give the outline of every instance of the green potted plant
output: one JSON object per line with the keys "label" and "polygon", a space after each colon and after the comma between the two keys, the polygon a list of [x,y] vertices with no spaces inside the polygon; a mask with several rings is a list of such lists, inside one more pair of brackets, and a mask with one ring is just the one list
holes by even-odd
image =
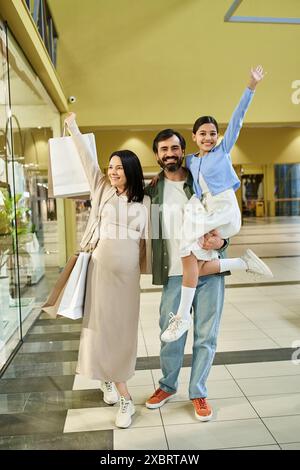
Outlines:
{"label": "green potted plant", "polygon": [[22,194],[17,194],[15,198],[11,197],[6,189],[4,190],[0,189],[0,194],[0,311],[5,311],[9,303],[10,296],[9,293],[9,271],[11,274],[14,267],[14,255],[16,252],[17,242],[18,240],[18,247],[19,255],[24,256],[29,256],[25,249],[25,243],[28,242],[30,231],[31,233],[31,224],[29,220],[29,209],[21,205]]}
{"label": "green potted plant", "polygon": [[17,236],[19,243],[19,247],[22,251],[22,243],[27,242],[29,237],[24,237],[24,235],[28,235],[31,231],[31,224],[29,220],[29,209],[21,205],[20,202],[22,198],[22,194],[18,194],[14,197],[9,196],[7,191],[0,190],[1,194],[2,204],[0,202],[0,269],[5,262],[3,259],[7,257],[7,254],[13,254],[16,250]]}
{"label": "green potted plant", "polygon": [[7,256],[9,252],[9,246],[7,245],[12,245],[10,232],[9,225],[9,218],[3,206],[1,207],[0,205],[0,274],[2,269],[5,265],[7,260]]}

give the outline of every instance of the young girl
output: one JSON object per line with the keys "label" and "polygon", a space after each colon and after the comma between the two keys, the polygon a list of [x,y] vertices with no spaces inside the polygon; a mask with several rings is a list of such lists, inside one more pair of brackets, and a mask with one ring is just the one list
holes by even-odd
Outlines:
{"label": "young girl", "polygon": [[228,271],[242,270],[252,274],[273,277],[272,273],[265,263],[256,256],[249,248],[244,255],[239,258],[229,259],[219,259],[216,251],[207,251],[200,247],[205,234],[217,229],[222,238],[228,238],[237,234],[241,226],[241,216],[235,192],[240,187],[240,182],[231,164],[230,152],[238,137],[242,125],[242,121],[252,99],[257,84],[262,80],[264,75],[262,66],[257,66],[251,73],[250,82],[233,114],[221,143],[216,145],[218,137],[218,124],[212,116],[203,116],[197,119],[193,128],[193,138],[199,149],[199,153],[186,157],[186,165],[193,177],[195,194],[185,206],[183,230],[180,247],[183,269],[183,279],[180,304],[176,316],[171,311],[169,325],[161,336],[162,341],[171,342],[180,338],[189,328],[192,322],[190,312],[199,276],[203,276]]}

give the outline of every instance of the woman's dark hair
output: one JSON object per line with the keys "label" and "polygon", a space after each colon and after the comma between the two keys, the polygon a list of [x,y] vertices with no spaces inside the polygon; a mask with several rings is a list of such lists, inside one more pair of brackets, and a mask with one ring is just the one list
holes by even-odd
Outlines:
{"label": "woman's dark hair", "polygon": [[186,147],[186,142],[184,138],[179,132],[175,131],[172,129],[164,129],[158,133],[153,142],[153,151],[156,155],[158,152],[158,143],[162,141],[166,140],[170,138],[174,135],[177,136],[180,142],[181,149],[184,151]]}
{"label": "woman's dark hair", "polygon": [[208,124],[206,123],[213,124],[216,128],[218,134],[219,131],[218,124],[216,120],[211,116],[200,116],[195,122],[193,128],[193,134],[197,134],[196,133],[200,127],[204,124]]}
{"label": "woman's dark hair", "polygon": [[144,188],[145,186],[143,173],[140,161],[136,154],[129,150],[120,150],[112,153],[109,159],[109,162],[113,156],[118,156],[121,160],[125,175],[127,180],[126,187],[128,202],[142,202],[144,195]]}

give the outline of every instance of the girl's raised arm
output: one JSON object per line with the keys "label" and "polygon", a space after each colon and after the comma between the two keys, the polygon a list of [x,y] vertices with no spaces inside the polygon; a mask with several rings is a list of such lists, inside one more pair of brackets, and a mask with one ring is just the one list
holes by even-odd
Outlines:
{"label": "girl's raised arm", "polygon": [[252,100],[256,86],[262,80],[264,76],[264,72],[262,66],[258,66],[254,69],[251,69],[250,81],[242,97],[231,118],[225,133],[221,144],[223,147],[225,152],[229,153],[236,142],[243,124],[243,120],[246,112]]}

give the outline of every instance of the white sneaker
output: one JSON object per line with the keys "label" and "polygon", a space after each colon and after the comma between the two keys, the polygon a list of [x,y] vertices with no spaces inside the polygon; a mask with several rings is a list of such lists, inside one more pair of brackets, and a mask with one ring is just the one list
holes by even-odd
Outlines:
{"label": "white sneaker", "polygon": [[119,401],[118,393],[116,388],[113,382],[101,382],[100,385],[100,389],[102,390],[103,394],[103,401],[109,405],[113,405]]}
{"label": "white sneaker", "polygon": [[246,271],[250,274],[257,274],[261,276],[265,276],[269,278],[273,278],[274,277],[272,272],[269,268],[251,249],[247,249],[245,254],[241,256],[241,259],[247,264],[248,268]]}
{"label": "white sneaker", "polygon": [[177,340],[189,329],[192,324],[192,318],[188,319],[190,320],[183,319],[176,315],[175,316],[172,312],[168,315],[170,316],[169,325],[166,330],[162,333],[161,338],[162,342],[172,342]]}
{"label": "white sneaker", "polygon": [[135,408],[132,399],[126,400],[124,396],[120,396],[120,406],[116,417],[115,424],[117,427],[122,428],[128,428],[130,425],[132,421],[131,417],[135,412]]}

